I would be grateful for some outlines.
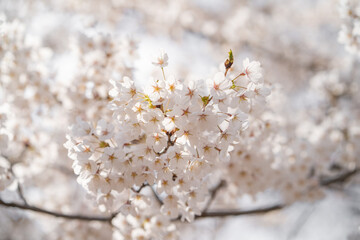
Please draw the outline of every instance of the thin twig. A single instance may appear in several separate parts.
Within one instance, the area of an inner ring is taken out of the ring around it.
[[[14,164],[11,164],[9,170],[11,174],[12,174],[15,179],[17,179],[17,191],[20,198],[26,206],[27,205],[28,205],[27,201],[23,193],[22,187],[19,180],[18,179],[13,170],[13,168]]]
[[[204,208],[203,212],[207,212],[207,211],[211,205],[211,204],[214,200],[218,191],[223,187],[226,186],[226,182],[223,180],[221,180],[214,188],[210,190],[210,198],[205,207]]]
[[[163,205],[163,201],[162,200],[155,190],[153,186],[152,186],[147,183],[143,183],[137,190],[132,187],[131,190],[136,193],[140,193],[143,188],[146,187],[150,187],[151,190],[154,196],[160,205]]]
[[[172,134],[166,133],[168,138],[167,145],[162,151],[158,153],[154,151],[156,155],[157,154],[159,156],[160,156],[166,153],[171,146],[175,146],[174,145],[176,141],[176,137],[173,142],[172,140],[171,142],[171,138]]]
[[[147,186],[149,186],[149,184],[147,183],[143,183],[137,190],[132,187],[131,190],[136,193],[140,193],[143,188]]]
[[[21,186],[19,182],[16,184],[18,184],[17,189],[17,191],[20,197],[26,206],[27,205],[28,205],[27,201],[23,193],[22,187]]]
[[[152,191],[154,196],[160,205],[163,205],[164,204],[162,199],[160,197],[156,191],[153,186],[150,186],[150,187]]]

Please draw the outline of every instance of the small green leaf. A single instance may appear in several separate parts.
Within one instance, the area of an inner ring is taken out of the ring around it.
[[[229,52],[228,55],[229,53],[229,58],[228,58],[231,64],[233,64],[234,60],[232,51],[231,48]]]
[[[99,144],[100,149],[101,148],[110,147],[110,146],[107,142],[103,141],[102,140]]]
[[[209,96],[211,95],[207,96],[200,96],[203,103],[203,105],[204,107],[208,105],[208,104],[212,99],[213,98]]]

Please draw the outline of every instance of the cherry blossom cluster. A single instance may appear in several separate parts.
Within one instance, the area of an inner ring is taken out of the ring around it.
[[[113,225],[117,227],[118,231],[114,232],[113,238],[116,239],[166,239],[164,240],[179,239],[179,234],[178,230],[176,226],[168,217],[163,215],[159,210],[158,206],[150,204],[151,200],[143,195],[137,195],[129,200],[136,206],[136,212],[134,209],[130,212],[124,212],[124,208],[122,208],[122,212],[113,220]],[[131,208],[129,203],[126,207],[127,209]]]
[[[213,172],[225,165],[230,159],[230,154],[242,139],[249,124],[249,115],[256,115],[263,107],[270,90],[264,83],[262,77],[262,70],[259,62],[244,60],[242,70],[236,74],[232,73],[226,76],[220,71],[212,78],[199,82],[176,79],[172,76],[166,76],[164,68],[168,65],[167,53],[163,53],[152,63],[162,69],[163,79],[151,79],[149,85],[143,90],[137,87],[132,79],[128,77],[110,80],[113,86],[109,93],[112,98],[110,107],[113,112],[113,119],[110,123],[103,119],[93,124],[78,119],[76,124],[71,127],[65,146],[69,152],[69,157],[74,160],[73,167],[79,182],[89,193],[96,197],[98,204],[105,209],[112,211],[120,206],[121,212],[126,215],[137,216],[154,204],[149,198],[135,191],[148,185],[161,203],[160,215],[155,218],[174,219],[180,216],[185,220],[192,221],[200,212],[209,190],[208,182]]]
[[[66,88],[54,81],[54,75],[50,66],[52,62],[52,50],[43,47],[41,41],[28,33],[24,23],[17,20],[9,21],[4,18],[0,26],[1,31],[0,52],[0,174],[0,186],[1,200],[17,199],[21,203],[15,189],[28,189],[32,191],[41,191],[42,199],[35,199],[24,190],[25,198],[36,205],[40,206],[46,202],[52,204],[49,208],[55,208],[59,211],[65,207],[78,209],[84,211],[89,211],[89,207],[84,206],[80,207],[72,202],[73,183],[72,178],[57,169],[62,169],[66,174],[67,155],[62,146],[65,138],[66,125],[68,107],[62,105]],[[21,227],[28,227],[33,230],[24,233],[31,234],[31,238],[39,238],[36,234],[44,235],[44,229],[39,229],[39,224],[43,224],[41,220],[33,216],[8,214],[2,210],[3,219],[22,219]],[[68,223],[63,223],[61,231],[54,231],[48,239],[58,239],[64,229],[70,230],[64,234],[66,239],[76,239],[83,238],[91,227],[86,224],[82,224],[83,231],[78,231],[76,235],[71,236],[70,228]],[[12,229],[18,226],[18,220],[1,222],[2,226]]]
[[[57,227],[56,231],[52,231],[47,237],[49,239],[69,239],[73,240],[78,239],[84,239],[84,238],[92,240],[101,239],[112,239],[112,230],[110,225],[105,223],[95,222],[89,222],[91,223],[83,222],[77,222],[72,221],[71,223],[67,221],[62,221]]]
[[[316,92],[319,97],[318,102],[318,107],[314,109],[315,121],[312,126],[316,130],[309,140],[317,146],[317,155],[321,158],[328,159],[328,167],[344,169],[355,169],[360,163],[358,146],[360,142],[360,126],[358,120],[360,116],[360,112],[358,106],[360,103],[360,99],[357,93],[360,86],[359,77],[359,72],[354,64],[347,69],[354,74],[348,76],[345,72],[338,70],[334,70],[330,72],[326,72],[320,73],[312,79],[312,91]]]
[[[45,63],[48,58],[50,53],[48,49],[41,47],[37,40],[25,34],[25,26],[17,20],[9,21],[4,20],[0,27],[1,36],[0,49],[0,71],[2,87],[7,90],[3,92],[6,104],[13,104],[16,108],[29,109],[44,107],[45,104],[49,105],[56,104],[57,100],[53,93],[53,90],[49,81],[49,71]],[[26,110],[23,115],[27,114]]]
[[[49,149],[49,142],[44,147],[45,142],[40,140],[44,135],[45,119],[50,117],[52,112],[59,103],[56,85],[53,81],[51,71],[47,64],[51,55],[51,50],[44,48],[36,38],[26,33],[24,24],[17,20],[9,21],[5,19],[1,26],[0,58],[1,100],[5,103],[0,106],[1,111],[6,113],[8,119],[7,130],[10,131],[8,148],[3,150],[1,154],[11,157],[14,162],[17,157],[23,157],[22,155],[26,149],[32,148],[32,154],[39,156],[36,152],[47,155],[43,149]],[[37,118],[44,118],[42,127],[35,123]]]
[[[10,239],[19,227],[27,239],[176,239],[182,237],[183,221],[192,222],[196,217],[216,210],[243,209],[241,201],[245,195],[260,201],[263,194],[279,197],[277,203],[288,204],[298,200],[314,200],[323,196],[320,186],[326,177],[358,169],[360,164],[359,87],[358,64],[339,57],[337,51],[329,51],[332,41],[320,41],[323,32],[338,32],[338,16],[332,13],[329,1],[304,2],[300,0],[287,3],[287,13],[283,11],[284,5],[273,1],[223,1],[215,10],[212,2],[196,1],[137,1],[107,0],[83,2],[78,0],[44,1],[33,0],[30,4],[4,0],[0,6],[7,16],[0,14],[0,201],[0,235]],[[340,6],[343,25],[338,39],[350,52],[359,53],[359,2],[354,0],[342,0]],[[168,54],[163,51],[150,62],[156,67],[150,75],[142,64],[148,49],[143,49],[155,40],[167,47],[190,49],[198,44],[200,49],[190,50],[188,65],[170,64]],[[245,59],[242,63],[233,59],[231,50],[228,59],[215,73],[201,57],[223,58],[224,49],[230,47],[238,52],[259,59],[267,72],[265,80],[259,62]],[[191,75],[200,73],[199,65],[205,66],[209,79],[199,79]],[[25,212],[8,210],[4,203],[18,203]],[[26,208],[32,206],[49,211],[43,217]],[[66,218],[55,218],[56,213],[74,214],[72,222]],[[139,44],[131,38],[121,37],[131,34],[142,40]],[[86,216],[94,221],[77,221]],[[148,75],[150,79],[144,79],[139,75]],[[314,30],[314,34],[302,34]]]
[[[106,108],[107,104],[111,99],[108,90],[111,85],[107,79],[120,74],[124,75],[131,76],[133,65],[132,61],[136,56],[136,49],[137,45],[135,41],[129,38],[123,38],[95,32],[81,33],[72,42],[72,46],[73,52],[76,57],[77,65],[77,70],[70,84],[68,84],[66,92],[62,97],[66,106],[69,110],[74,120],[78,115],[84,119],[94,119],[98,116],[103,115],[107,113]]]
[[[352,53],[358,53],[360,48],[360,5],[358,1],[354,0],[341,0],[339,9],[341,17],[343,21],[339,35],[339,42],[345,45],[346,50]]]
[[[34,119],[47,113],[49,109],[58,103],[57,97],[51,85],[49,69],[46,65],[46,62],[49,58],[50,51],[42,46],[37,40],[29,35],[25,31],[25,27],[19,20],[7,21],[4,16],[0,28],[1,35],[0,48],[0,91],[2,103],[0,107],[1,115],[0,119],[1,133],[1,148],[0,146],[1,157],[6,163],[6,180],[11,174],[9,170],[10,165],[26,159],[17,160],[23,158],[25,153],[25,149],[32,147],[32,151],[31,155],[36,156],[32,161],[39,158],[38,149],[49,149],[49,143],[44,147],[39,140],[40,133],[38,128],[34,123]],[[5,118],[7,118],[6,129],[4,124]],[[43,150],[42,154],[47,154]],[[1,175],[4,176],[4,170]]]

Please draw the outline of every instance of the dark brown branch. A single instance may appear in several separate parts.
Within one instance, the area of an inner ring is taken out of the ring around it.
[[[236,210],[238,209],[232,210],[210,211],[204,212],[200,215],[195,217],[195,219],[209,217],[222,217],[233,216],[248,215],[261,214],[277,210],[284,208],[287,205],[278,204],[276,205],[270,206],[268,207],[258,208],[250,210]]]
[[[157,156],[160,156],[166,153],[171,146],[175,146],[174,145],[177,139],[176,137],[173,142],[172,140],[171,142],[171,138],[172,134],[170,133],[166,133],[167,137],[168,137],[167,144],[167,145],[162,151],[158,153],[154,151]]]
[[[344,182],[354,175],[358,173],[360,169],[357,168],[351,171],[346,172],[334,177],[330,177],[326,178],[324,177],[320,179],[320,183],[322,186],[326,186],[330,185],[334,183],[342,183]]]
[[[195,216],[195,219],[209,217],[218,217],[237,216],[244,215],[261,214],[285,208],[288,205],[284,204],[277,204],[268,207],[264,207],[250,210],[233,210],[203,211],[200,216]],[[335,183],[342,183],[346,181],[351,177],[358,173],[360,169],[354,169],[354,170],[346,172],[335,177],[321,178],[320,182],[320,186],[328,186]],[[177,220],[181,218],[176,219]]]
[[[65,214],[44,209],[26,204],[20,204],[13,202],[5,202],[0,198],[0,205],[7,207],[11,207],[26,210],[32,211],[53,216],[72,220],[91,221],[111,222],[111,220],[119,213],[114,213],[109,216],[91,216],[76,214]],[[196,219],[208,217],[218,217],[237,216],[244,215],[261,214],[281,209],[287,206],[286,204],[276,204],[276,205],[248,210],[230,210],[208,211],[203,211],[201,215],[196,217]],[[359,168],[351,171],[344,173],[336,177],[324,179],[320,181],[322,186],[326,186],[330,185],[334,183],[340,183],[344,182],[354,175],[359,172]],[[214,187],[214,198],[217,191]],[[138,189],[140,190],[146,186],[142,186]],[[220,182],[219,186],[223,185]],[[181,218],[176,218],[175,221]],[[156,193],[155,197],[158,195]],[[154,194],[155,193],[153,189]]]
[[[143,183],[139,188],[140,189],[136,190],[133,188],[131,188],[132,191],[136,193],[140,193],[143,188],[146,187],[150,187],[151,190],[155,198],[161,206],[162,204],[163,206],[163,202],[162,200],[155,190],[153,186],[152,186],[147,183]]]
[[[153,187],[154,186],[152,186],[147,183],[143,183],[137,190],[132,187],[131,190],[136,193],[140,193],[143,188],[146,187],[150,187],[151,190],[154,196],[160,205],[163,205],[163,201],[162,200]]]
[[[140,193],[143,188],[147,186],[149,186],[149,184],[147,183],[143,183],[136,191],[136,188],[135,190],[133,186],[131,189],[132,191],[136,193]]]
[[[4,202],[1,198],[0,200],[0,205],[6,206],[7,207],[11,207],[20,209],[32,211],[57,217],[73,220],[90,221],[94,221],[109,222],[118,214],[116,213],[112,214],[112,215],[107,217],[97,216],[91,216],[76,214],[65,214],[48,210],[33,206],[26,204],[20,204],[13,202]]]

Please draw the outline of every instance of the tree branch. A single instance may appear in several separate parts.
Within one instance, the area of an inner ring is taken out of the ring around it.
[[[135,190],[133,186],[131,189],[132,191],[136,193],[140,193],[143,188],[147,186],[149,186],[149,184],[147,183],[143,183],[136,191],[136,188]]]
[[[65,214],[48,210],[33,206],[26,204],[20,204],[13,202],[4,202],[1,198],[0,200],[0,205],[6,206],[7,207],[11,207],[20,209],[27,210],[40,213],[62,218],[74,220],[89,221],[94,221],[109,222],[119,213],[115,213],[110,216],[105,217],[99,216],[91,216],[76,214]]]
[[[326,186],[330,185],[334,183],[342,183],[344,182],[354,175],[358,173],[360,169],[359,168],[355,168],[354,170],[343,173],[338,175],[339,176],[325,178],[325,177],[320,178],[320,183],[322,186]]]
[[[248,210],[240,210],[236,209],[232,210],[210,211],[204,212],[200,215],[195,217],[195,219],[209,217],[222,217],[233,216],[246,215],[261,214],[276,210],[278,210],[283,208],[287,205],[279,204],[278,204],[272,206],[259,208]]]
[[[131,190],[136,193],[140,193],[143,188],[146,187],[150,187],[151,190],[154,196],[160,205],[163,205],[163,201],[162,200],[155,190],[153,186],[152,186],[147,183],[143,183],[137,190],[132,187]]]
[[[209,211],[205,208],[206,211],[203,211],[200,216],[195,216],[195,219],[209,217],[222,217],[233,216],[246,215],[261,214],[285,208],[288,205],[284,204],[276,204],[272,206],[248,210],[227,210]],[[354,169],[354,170],[346,172],[334,177],[322,178],[320,178],[320,186],[328,186],[335,183],[342,183],[349,179],[351,177],[360,172],[358,168]],[[215,195],[217,190],[219,190],[215,186],[214,190],[211,195]],[[220,186],[221,184],[217,185]]]
[[[156,155],[160,156],[166,153],[171,146],[175,146],[174,145],[177,139],[176,137],[173,142],[172,140],[171,142],[171,138],[172,134],[167,132],[166,134],[168,138],[167,143],[167,145],[162,151],[158,153],[154,151]]]
[[[5,202],[0,198],[0,205],[7,207],[11,207],[26,210],[32,211],[53,216],[72,220],[91,221],[111,222],[114,217],[118,214],[118,212],[114,213],[109,216],[92,216],[76,214],[65,214],[44,209],[26,204],[20,204],[13,202]],[[261,214],[281,209],[287,206],[286,204],[274,204],[276,205],[265,207],[248,210],[230,210],[208,211],[203,211],[200,216],[196,216],[195,219],[203,218],[208,217],[220,217],[235,216],[246,215]],[[344,173],[332,178],[324,178],[320,180],[320,186],[327,186],[336,183],[340,183],[344,182],[354,175],[358,173],[360,169],[356,169]],[[215,197],[217,191],[221,188],[223,183],[220,182],[213,190],[211,194],[211,200]]]

